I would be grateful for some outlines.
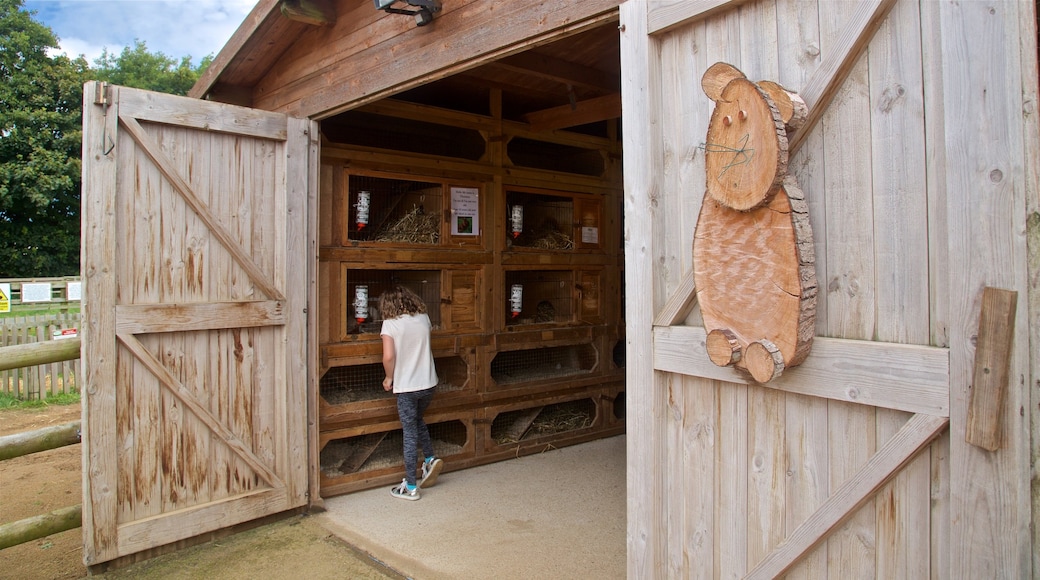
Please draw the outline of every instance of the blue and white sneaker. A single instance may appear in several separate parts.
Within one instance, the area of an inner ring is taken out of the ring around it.
[[[421,477],[417,487],[422,488],[432,487],[436,482],[438,476],[443,466],[443,461],[437,457],[431,460],[424,460],[421,471]]]

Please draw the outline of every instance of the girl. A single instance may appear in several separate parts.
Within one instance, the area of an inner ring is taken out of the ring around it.
[[[428,429],[423,419],[423,415],[431,400],[438,381],[431,346],[431,324],[425,304],[413,291],[401,286],[396,286],[380,296],[379,307],[384,319],[381,331],[385,377],[382,384],[386,391],[393,391],[397,398],[397,406],[403,434],[403,450],[406,475],[402,483],[389,491],[393,497],[417,501],[420,497],[419,488],[433,486],[444,462],[435,456]],[[417,483],[416,473],[420,446],[424,454],[421,476]]]

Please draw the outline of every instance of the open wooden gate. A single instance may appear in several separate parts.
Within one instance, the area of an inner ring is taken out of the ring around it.
[[[83,300],[84,435],[84,563],[91,565],[304,505],[308,499],[307,330],[313,241],[309,221],[317,152],[315,123],[271,113],[90,82],[84,89]]]
[[[973,364],[985,345],[979,328],[991,287],[1024,291],[1026,199],[1034,195],[1035,123],[1024,131],[1021,109],[1032,110],[1036,86],[1033,3],[943,3],[924,0],[859,0],[847,2],[784,0],[664,0],[621,4],[622,90],[624,105],[626,284],[629,577],[682,578],[890,578],[1021,577],[1029,569],[1028,434],[1028,320],[1004,306],[1006,342],[993,350],[1014,369],[997,388],[979,395],[993,373],[988,363]],[[809,107],[809,120],[790,137],[790,168],[804,189],[814,230],[818,305],[814,348],[805,362],[764,386],[708,361],[692,272],[694,232],[706,181],[706,134],[713,105],[699,85],[703,73],[718,61],[734,65],[754,80],[772,80],[800,94]],[[999,400],[982,414],[993,428],[994,444],[984,448],[967,432],[977,398]],[[1028,42],[1015,40],[1024,21]],[[1006,388],[1007,402],[992,394]]]

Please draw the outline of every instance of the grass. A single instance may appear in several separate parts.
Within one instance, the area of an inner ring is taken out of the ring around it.
[[[27,400],[19,399],[7,393],[0,393],[0,410],[32,408],[39,408],[54,405],[79,405],[81,397],[77,391],[73,393],[64,393],[47,397],[46,399],[37,399]]]
[[[46,304],[46,303],[27,305],[14,305],[11,312],[6,312],[0,313],[0,318],[13,317],[20,317],[40,315],[67,313],[76,314],[80,313],[80,305],[77,301],[76,303],[64,303]]]

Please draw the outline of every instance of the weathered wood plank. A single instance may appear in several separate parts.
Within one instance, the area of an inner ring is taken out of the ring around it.
[[[933,282],[921,273],[921,258],[929,255],[927,180],[922,168],[928,162],[925,141],[921,45],[920,5],[897,1],[871,42],[867,60],[870,69],[869,90],[871,105],[871,142],[880,145],[871,147],[874,241],[877,266],[875,302],[878,313],[875,337],[880,341],[913,344],[930,344],[929,288]],[[917,578],[929,576],[929,560],[919,556],[930,552],[930,453],[924,451],[877,493],[875,504],[875,559],[878,578]],[[878,409],[876,421],[877,447],[884,445],[909,419],[907,412]]]
[[[950,566],[952,573],[978,577],[1021,577],[1030,575],[1029,531],[1031,519],[1028,490],[1031,478],[1023,462],[1030,439],[1028,418],[1017,411],[1029,404],[1026,394],[1031,391],[1018,381],[1030,374],[1025,365],[1030,358],[1024,313],[1017,314],[1011,374],[1017,386],[1009,391],[1008,408],[1017,410],[1007,415],[1001,439],[1007,445],[994,453],[963,443],[974,358],[974,338],[978,328],[980,292],[986,285],[1020,291],[1027,287],[1023,267],[1027,249],[1024,237],[1027,195],[1023,164],[1037,162],[1024,151],[1024,126],[1037,127],[1023,115],[1035,105],[1023,101],[1024,95],[1036,90],[1036,77],[1022,78],[1024,56],[1018,38],[1022,16],[1034,12],[1027,2],[995,3],[941,3],[944,145],[947,161],[945,168],[950,266],[946,282],[950,296],[951,421],[950,486],[951,509]],[[982,94],[1001,97],[979,99]]]
[[[653,34],[663,32],[673,28],[707,18],[720,12],[733,9],[747,1],[748,0],[659,0],[654,2],[648,2],[648,33]]]
[[[632,300],[626,306],[627,381],[626,414],[628,508],[627,527],[627,568],[629,577],[638,577],[648,570],[658,569],[664,563],[668,542],[663,533],[665,521],[661,502],[665,493],[665,455],[663,451],[664,435],[660,420],[667,410],[667,382],[655,374],[652,362],[652,323],[655,307],[652,296],[643,296],[640,301]],[[646,3],[625,1],[621,6],[622,101],[632,109],[622,120],[626,151],[624,179],[625,235],[625,283],[629,289],[644,288],[655,276],[651,257],[654,250],[651,238],[653,225],[652,212],[647,211],[657,186],[654,176],[660,114],[654,92],[660,77],[654,70],[660,60],[655,48],[650,46],[646,28]]]
[[[235,434],[226,427],[195,399],[193,395],[149,352],[141,342],[131,335],[119,334],[119,341],[130,350],[138,360],[166,386],[168,390],[200,419],[230,447],[252,469],[272,487],[280,488],[285,486],[276,474],[254,455],[253,451]]]
[[[207,101],[205,107],[199,107],[197,99],[163,94],[160,102],[153,93],[131,89],[121,88],[120,97],[120,115],[144,121],[195,128],[200,130],[221,132],[282,141],[286,138],[286,117],[280,114],[220,103]],[[168,99],[178,103],[179,107],[169,107]]]
[[[401,27],[408,23],[381,21],[368,28],[364,34],[344,34],[347,30],[332,27],[348,45],[344,50],[316,50],[306,42],[298,43],[289,51],[294,58],[282,59],[258,87],[256,107],[303,117],[323,117],[357,104],[372,102],[396,92],[451,75],[516,52],[546,39],[590,29],[617,19],[617,0],[592,0],[576,4],[539,4],[498,0],[484,3],[483,10],[467,10],[447,4],[437,18],[439,28],[454,29],[453,42],[431,45],[421,29],[410,28],[402,31]],[[386,50],[384,42],[392,38],[396,41],[393,54]],[[324,54],[326,61],[318,60]]]
[[[839,487],[835,491],[819,509],[745,577],[749,579],[769,579],[781,576],[805,553],[824,538],[852,513],[869,501],[871,497],[909,461],[946,428],[949,418],[924,415],[915,415],[892,439],[868,460],[856,474]]]
[[[142,149],[155,164],[157,168],[196,213],[206,223],[213,235],[219,239],[227,250],[234,256],[240,267],[247,272],[251,280],[255,284],[270,298],[277,300],[284,300],[284,296],[266,280],[262,271],[256,266],[248,252],[230,235],[222,222],[212,216],[207,206],[199,199],[192,189],[175,170],[159,146],[132,117],[121,117],[120,122],[129,132]]]
[[[994,452],[1000,448],[1010,378],[1009,373],[1015,327],[1017,292],[988,287],[983,292],[974,364],[973,379],[967,410],[967,423],[965,427],[965,442]]]
[[[871,0],[858,5],[854,13],[839,36],[835,40],[834,46],[827,49],[826,56],[808,84],[798,92],[809,108],[809,115],[802,126],[789,139],[789,150],[795,152],[825,113],[858,59],[897,0]],[[840,11],[844,14],[848,5],[841,5]],[[827,6],[824,1],[821,6]]]
[[[92,298],[82,304],[82,360],[84,409],[83,433],[84,443],[83,521],[90,524],[84,534],[84,562],[89,565],[117,556],[117,484],[112,477],[117,464],[116,402],[115,384],[117,352],[114,338],[116,282],[116,239],[107,233],[113,231],[117,211],[115,197],[110,193],[117,190],[117,163],[112,151],[120,145],[117,127],[117,110],[107,108],[99,103],[112,103],[113,91],[103,91],[100,84],[87,82],[84,87],[83,105],[84,125],[82,145],[83,157],[83,197],[81,208],[83,247],[82,271],[85,295]]]
[[[117,333],[134,334],[164,332],[185,332],[199,330],[209,330],[283,325],[287,322],[283,302],[274,300],[251,302],[218,302],[187,304],[141,304],[117,306]]]
[[[906,411],[947,416],[949,412],[948,351],[940,348],[817,337],[812,355],[802,364],[768,385],[781,391],[823,397],[834,400]],[[701,327],[655,327],[652,340],[654,345],[654,369],[744,384],[747,380],[731,369],[717,366],[710,362],[704,350],[705,334]]]
[[[696,290],[692,269],[684,274],[680,282],[663,308],[657,315],[654,321],[654,326],[670,326],[682,322],[692,311],[696,303]]]

